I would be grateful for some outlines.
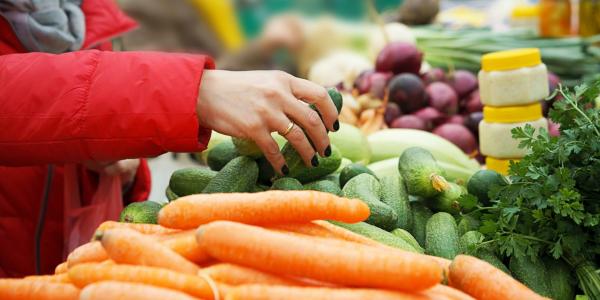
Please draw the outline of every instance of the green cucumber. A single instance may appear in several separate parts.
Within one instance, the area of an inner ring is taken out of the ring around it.
[[[158,214],[162,206],[161,204],[153,201],[143,201],[141,202],[135,202],[131,203],[124,208],[121,212],[119,218],[119,222],[132,223],[158,224]]]
[[[438,212],[431,217],[427,222],[426,227],[425,245],[426,253],[436,256],[446,258],[452,260],[455,256],[459,254],[458,233],[456,222],[453,216],[444,212]]]
[[[179,196],[173,192],[169,186],[168,185],[165,191],[165,194],[169,202],[177,199]]]
[[[177,170],[171,175],[169,182],[169,187],[172,193],[178,197],[182,197],[188,195],[201,193],[211,180],[216,176],[217,172],[214,171],[207,168],[199,168],[185,168]]]
[[[401,228],[396,228],[398,229],[394,229],[391,233],[401,238],[412,246],[414,247],[412,248],[418,249],[421,254],[425,251],[423,249],[416,239],[407,231]]]
[[[459,200],[462,196],[467,194],[467,191],[464,187],[452,182],[448,182],[448,188],[440,193],[436,196],[434,198],[430,198],[425,201],[426,205],[435,211],[440,211],[449,213],[455,215],[459,214],[461,212],[461,208]]]
[[[484,235],[481,233],[477,231],[468,231],[460,237],[459,242],[459,251],[461,254],[465,254],[472,255],[476,252],[476,246],[484,240]]]
[[[370,169],[363,165],[356,163],[351,163],[345,167],[341,170],[339,179],[340,181],[340,185],[343,189],[343,187],[349,180],[358,175],[363,173],[367,173],[374,176],[376,179],[377,177]]]
[[[222,142],[215,146],[208,152],[207,157],[207,164],[211,169],[215,171],[219,171],[229,162],[233,159],[239,156],[239,154],[236,148],[231,139]]]
[[[251,158],[256,159],[260,158],[263,154],[261,150],[258,146],[254,141],[250,139],[242,138],[232,137],[232,141],[238,153],[243,156],[247,156]]]
[[[405,150],[400,157],[398,164],[398,168],[402,176],[405,180],[409,194],[426,198],[432,198],[448,188],[448,183],[443,176],[444,172],[442,168],[440,168],[435,159],[429,151],[419,147],[412,147]]]
[[[297,179],[289,177],[283,177],[274,181],[273,184],[270,189],[273,190],[303,190],[303,186],[302,185]]]
[[[420,245],[425,245],[426,229],[426,225],[429,218],[433,215],[432,211],[428,208],[420,201],[412,202],[411,201],[412,221],[413,219],[411,230],[408,231],[413,235]]]
[[[331,223],[351,231],[358,234],[365,236],[371,239],[381,243],[392,247],[401,249],[407,251],[418,253],[423,253],[421,248],[416,249],[411,245],[403,239],[389,232],[364,222],[360,222],[351,224],[334,221],[328,221]]]
[[[463,215],[460,219],[458,226],[459,235],[461,236],[465,234],[466,232],[476,230],[480,227],[480,223],[479,219],[472,216],[472,215],[466,214],[468,215]]]
[[[509,275],[511,275],[510,271],[506,266],[492,250],[483,248],[485,249],[476,250],[478,251],[473,255],[480,259],[485,261],[497,268]]]
[[[305,190],[312,190],[330,193],[335,195],[340,196],[342,195],[342,191],[339,186],[339,185],[334,182],[330,180],[319,180],[317,181],[305,184],[304,187]]]
[[[232,160],[223,167],[207,185],[201,193],[231,193],[252,192],[254,189],[257,182],[258,174],[258,167],[255,161],[248,157],[241,156]]]
[[[514,277],[540,295],[547,297],[551,296],[549,287],[547,281],[546,283],[547,272],[546,268],[541,259],[534,261],[529,257],[524,255],[522,256],[513,256],[510,258],[509,267]]]
[[[546,282],[552,284],[548,284],[550,292],[550,298],[558,300],[569,300],[574,299],[575,295],[574,283],[575,279],[572,274],[572,270],[567,263],[565,263],[562,259],[556,260],[552,258],[547,258],[544,262],[547,271],[546,276]]]
[[[477,197],[479,201],[484,205],[490,205],[490,199],[488,194],[492,186],[497,185],[504,185],[508,184],[508,183],[504,176],[495,171],[491,170],[479,170],[471,176],[467,184],[467,188],[469,193]]]
[[[397,175],[395,176],[386,176],[381,178],[380,181],[382,189],[381,192],[381,201],[387,204],[395,211],[398,216],[398,220],[396,224],[396,228],[401,228],[407,230],[412,227],[412,214],[406,186],[402,177]]]
[[[341,157],[340,153],[335,146],[331,146],[332,154],[328,157],[323,157],[317,156],[319,164],[315,167],[307,167],[300,156],[291,144],[287,143],[282,149],[282,153],[286,161],[286,163],[289,169],[289,173],[285,176],[296,178],[302,183],[306,183],[317,180],[336,171],[341,163]]]
[[[381,195],[381,185],[375,177],[369,174],[363,173],[353,178],[346,184],[342,190],[344,197],[360,199],[368,205],[370,209],[370,215],[366,222],[386,230],[393,230],[397,224],[398,216],[392,208],[386,204],[380,201]]]

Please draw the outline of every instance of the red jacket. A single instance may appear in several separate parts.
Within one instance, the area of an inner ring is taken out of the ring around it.
[[[211,59],[206,56],[144,52],[115,52],[88,50],[58,55],[25,52],[7,22],[0,16],[0,124],[0,263],[0,277],[15,277],[34,273],[34,237],[48,164],[56,165],[41,242],[41,273],[50,273],[61,260],[63,240],[63,163],[91,161],[112,161],[128,158],[156,156],[168,151],[189,152],[203,150],[210,136],[210,131],[199,127],[196,111],[196,103],[203,69],[214,67]],[[85,0],[82,5],[86,20],[86,37],[83,49],[108,49],[106,41],[134,27],[135,23],[121,12],[112,0]],[[147,200],[150,184],[148,165],[143,161],[133,187],[125,197],[127,201]],[[95,193],[98,182],[97,174],[79,165],[78,170],[81,198],[85,201]]]

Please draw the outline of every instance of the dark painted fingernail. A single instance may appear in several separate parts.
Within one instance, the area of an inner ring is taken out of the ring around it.
[[[339,121],[340,120],[336,120],[333,125],[333,127],[334,131],[338,131],[340,126]]]
[[[289,174],[289,169],[287,165],[284,165],[281,169],[282,174],[287,175]]]
[[[312,157],[311,161],[311,165],[314,167],[317,167],[319,164],[318,158],[316,154]]]
[[[331,147],[330,145],[328,146],[327,147],[324,152],[325,156],[327,157],[331,156]]]

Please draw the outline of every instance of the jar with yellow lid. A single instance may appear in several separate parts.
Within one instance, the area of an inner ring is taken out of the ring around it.
[[[549,93],[547,69],[541,60],[541,55],[539,49],[533,48],[526,48],[495,52],[483,55],[481,61],[482,68],[478,75],[481,100],[484,105],[493,106],[507,106],[524,105],[536,102],[547,97]]]
[[[511,28],[516,29],[526,29],[536,33],[538,32],[539,22],[539,9],[538,5],[522,4],[524,5],[518,5],[514,7],[511,13],[511,17],[509,23]]]
[[[518,147],[520,141],[513,139],[511,131],[513,128],[522,127],[529,124],[536,129],[548,127],[548,121],[543,117],[541,104],[538,102],[524,106],[498,107],[485,106],[483,112],[483,119],[479,124],[480,151],[483,155],[499,159],[514,159],[523,157],[527,154],[527,150]]]

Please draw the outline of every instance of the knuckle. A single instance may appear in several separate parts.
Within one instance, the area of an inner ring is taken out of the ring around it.
[[[324,100],[329,98],[329,94],[327,92],[325,88],[321,87],[319,87],[316,93],[316,97],[319,99]]]
[[[321,119],[318,113],[315,111],[311,109],[308,109],[306,115],[307,124],[311,127],[317,127],[321,125],[322,124]]]
[[[270,156],[274,158],[278,158],[279,156],[279,148],[276,143],[272,142],[270,142],[266,144],[262,150],[264,151],[264,154]]]
[[[249,133],[252,134],[257,132],[262,128],[262,124],[260,121],[256,120],[249,120],[248,122],[247,120],[246,126]]]
[[[279,89],[272,87],[266,87],[262,89],[263,91],[264,96],[268,99],[276,99],[281,97],[282,93]]]
[[[305,137],[303,132],[298,126],[294,126],[288,135],[290,142],[299,143],[303,141]]]

